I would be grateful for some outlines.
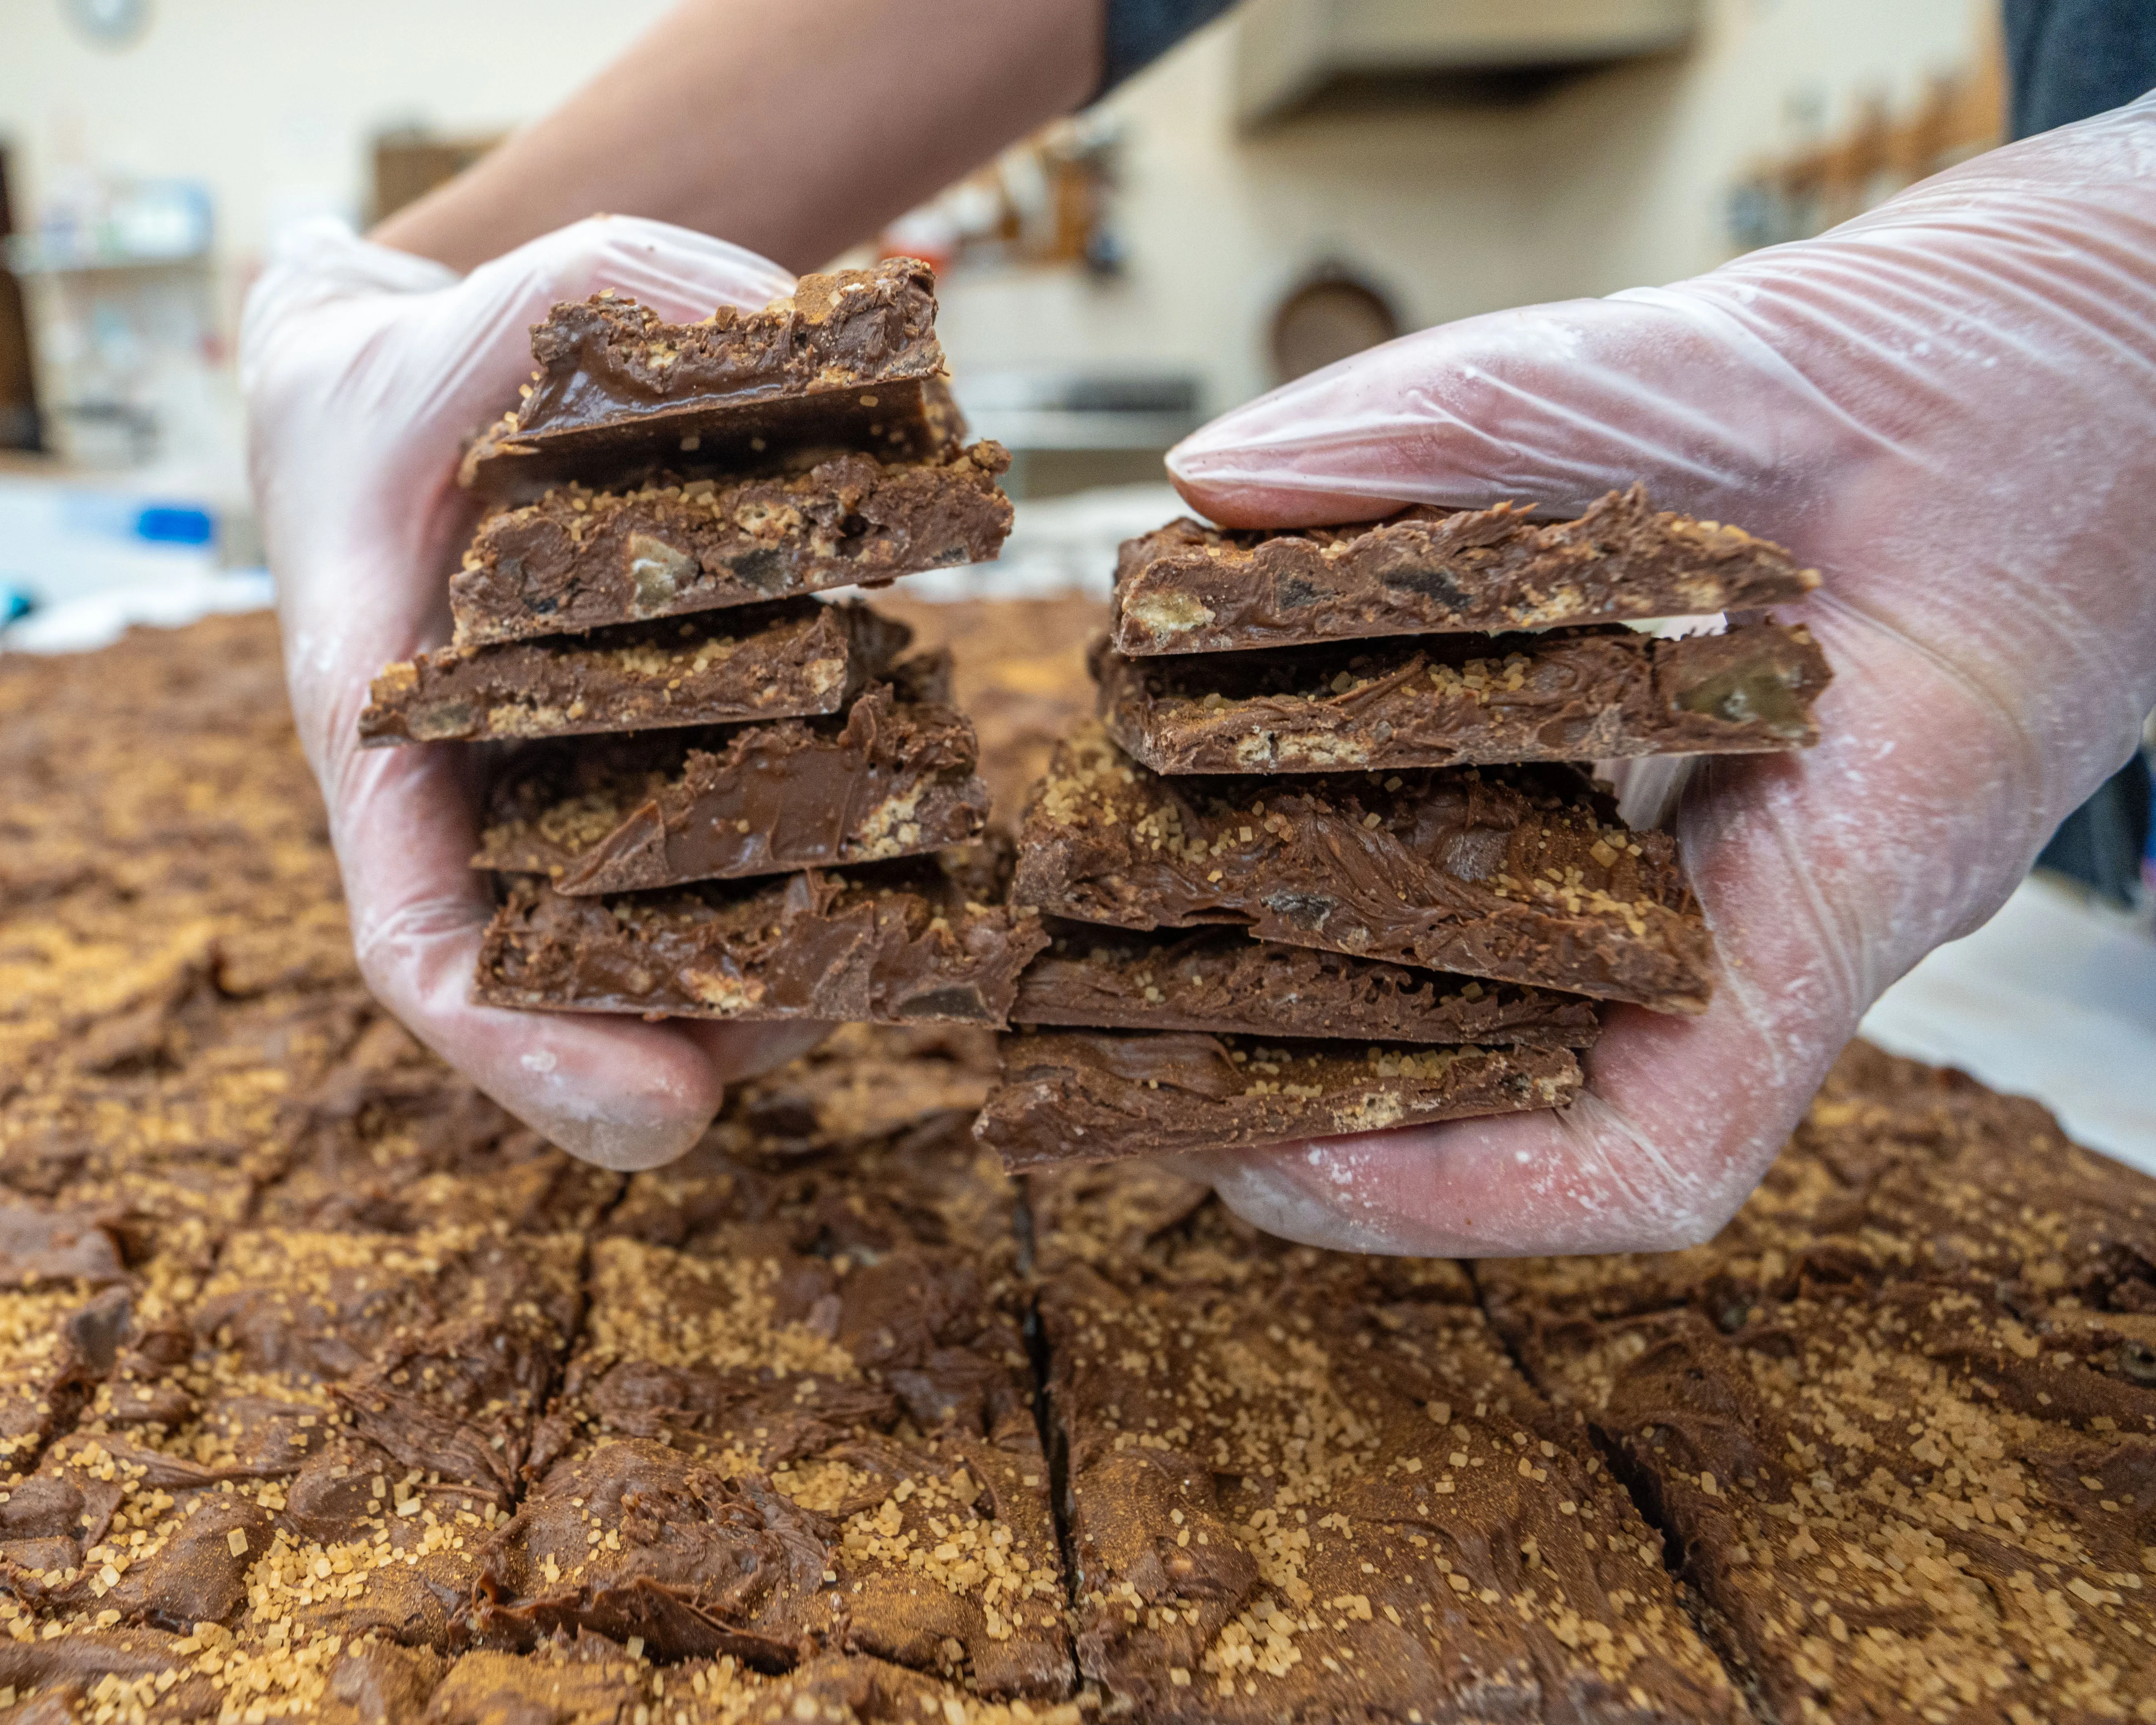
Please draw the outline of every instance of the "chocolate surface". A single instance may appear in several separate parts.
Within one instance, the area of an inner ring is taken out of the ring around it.
[[[1069,1162],[1176,1153],[1343,1135],[1467,1117],[1564,1106],[1578,1091],[1582,1075],[1568,1049],[1355,1046],[1332,1041],[1270,1041],[1172,1031],[1062,1030],[1007,1035],[1002,1042],[1003,1081],[989,1096],[975,1132],[1014,1169]]]
[[[1830,678],[1825,659],[1804,629],[1757,624],[1717,635],[1659,640],[1620,629],[1336,645],[1275,653],[1129,659],[1109,650],[1100,656],[1099,715],[1123,749],[1156,772],[1175,773],[1281,773],[1408,768],[1532,761],[1588,761],[1655,754],[1758,752],[1811,746],[1819,736],[1810,708]]]
[[[629,490],[605,491],[569,484],[547,491],[534,502],[496,510],[481,521],[449,588],[457,645],[469,646],[769,601],[858,583],[878,583],[917,571],[994,558],[1011,526],[1011,506],[994,482],[1009,460],[999,444],[981,444],[943,456],[886,464],[863,453],[838,454],[794,475],[679,480],[663,476]]]
[[[1019,1024],[1193,1031],[1238,1035],[1343,1038],[1354,1042],[1482,1043],[1547,1048],[1591,1046],[1599,1030],[1596,1008],[1586,999],[1363,960],[1317,948],[1255,941],[1234,930],[1142,932],[1050,919],[1051,945],[1024,972],[1011,1017]]]
[[[1211,530],[1186,519],[1126,543],[1120,555],[1114,603],[1113,645],[1126,656],[1234,651],[1363,637],[1454,631],[1478,633],[1750,608],[1794,600],[1817,584],[1816,572],[1798,567],[1782,548],[1727,526],[1650,509],[1643,487],[1608,494],[1575,521],[1537,525],[1512,505],[1450,512],[1419,505],[1375,525],[1260,532]]]
[[[1710,942],[1668,834],[1624,829],[1607,795],[1570,768],[1538,766],[1331,778],[1175,779],[1129,762],[1097,725],[1086,725],[1062,744],[1027,809],[1014,899],[1054,915],[1137,929],[1237,924],[1260,938],[1686,1012],[1702,1011],[1712,986]]]
[[[1270,1241],[1238,1224],[1201,1186],[1132,1163],[1033,1178],[1050,1398],[1065,1444],[1080,1669],[1109,1697],[1104,1714],[1229,1725],[1287,1720],[1739,1721],[1748,1713],[1662,1570],[1661,1545],[1595,1453],[1509,1363],[1454,1264],[1315,1252]]]
[[[801,601],[619,626],[583,635],[442,649],[388,666],[374,680],[358,729],[368,746],[448,740],[517,739],[745,721],[839,712],[905,649],[911,631],[857,603]]]
[[[517,880],[485,935],[474,997],[503,1006],[745,1019],[802,1019],[831,1022],[1004,1024],[1023,966],[1047,941],[1036,920],[1004,906],[993,871],[957,852],[837,874],[821,871],[608,898],[570,898],[536,880]]]
[[[932,454],[942,438],[926,385],[940,384],[945,362],[935,334],[934,275],[919,260],[891,259],[869,269],[803,276],[793,295],[749,314],[724,305],[698,323],[671,325],[636,302],[604,291],[583,302],[558,304],[531,334],[539,372],[520,406],[482,434],[465,460],[465,482],[497,490],[519,483],[532,466],[551,472],[657,453],[688,453],[735,459],[803,444],[868,448],[905,456]]]
[[[877,685],[858,700],[844,719],[783,721],[721,733],[651,732],[591,744],[541,745],[514,763],[493,790],[475,866],[547,875],[558,891],[573,896],[602,894],[917,855],[966,841],[978,834],[988,814],[988,792],[976,775],[972,726],[953,707],[901,699],[893,685]],[[911,694],[932,680],[922,674],[901,678]]]

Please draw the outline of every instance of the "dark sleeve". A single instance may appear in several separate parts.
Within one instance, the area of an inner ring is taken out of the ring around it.
[[[2156,8],[2145,0],[2004,0],[2012,133],[2017,140],[2092,116],[2129,102],[2156,86]]]
[[[1103,77],[1094,99],[1102,96],[1235,3],[1235,0],[1105,0],[1106,25]]]

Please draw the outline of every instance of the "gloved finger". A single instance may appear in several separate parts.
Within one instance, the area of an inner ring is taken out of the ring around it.
[[[757,1056],[757,1038],[730,1050],[724,1040],[687,1034],[677,1026],[608,1016],[515,1012],[475,1004],[470,997],[483,932],[493,908],[482,880],[468,865],[476,841],[468,784],[459,755],[449,750],[401,749],[352,752],[331,801],[357,952],[368,987],[408,1029],[501,1105],[572,1155],[615,1169],[651,1168],[675,1159],[696,1142],[722,1102],[730,1053],[747,1070]]]
[[[792,1020],[735,1023],[684,1019],[674,1021],[674,1027],[704,1050],[723,1081],[733,1083],[764,1075],[786,1065],[819,1045],[836,1026],[825,1023]]]

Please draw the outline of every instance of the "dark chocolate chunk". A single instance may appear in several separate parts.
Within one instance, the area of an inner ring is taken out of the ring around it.
[[[502,1006],[726,1019],[1004,1024],[1024,965],[1047,941],[1036,917],[1005,907],[993,873],[960,852],[836,873],[819,872],[605,898],[570,898],[536,880],[516,880],[484,938],[475,998]]]
[[[457,645],[469,646],[768,601],[995,557],[1011,526],[1011,506],[994,482],[1009,460],[1001,445],[983,443],[945,456],[886,465],[863,453],[839,454],[796,475],[681,480],[662,478],[633,490],[596,492],[572,484],[547,491],[536,502],[495,511],[482,520],[449,588]]]
[[[976,774],[974,737],[968,721],[947,705],[900,700],[893,685],[877,685],[856,701],[844,720],[788,720],[719,733],[654,732],[590,743],[541,744],[526,752],[493,790],[475,867],[547,875],[567,895],[594,895],[870,861],[932,851],[974,838],[988,817],[988,793]]]
[[[1215,1725],[1329,1721],[1551,1720],[1649,1725],[1731,1725],[1750,1716],[1663,1569],[1661,1544],[1594,1451],[1515,1368],[1472,1305],[1472,1287],[1450,1262],[1361,1257],[1287,1246],[1241,1225],[1198,1184],[1127,1164],[1031,1177],[1045,1276],[1039,1301],[1050,1372],[1048,1408],[1067,1456],[1069,1539],[1081,1574],[1073,1609],[1081,1671],[1105,1692],[1102,1717]]]
[[[521,405],[481,435],[465,459],[464,482],[500,492],[529,482],[534,471],[550,475],[666,454],[735,463],[802,446],[868,448],[901,457],[934,454],[951,434],[932,271],[918,260],[893,258],[869,269],[803,276],[793,295],[749,314],[723,305],[699,323],[671,325],[635,301],[605,292],[578,303],[561,303],[532,332],[532,352],[541,370]]]
[[[975,1132],[1014,1169],[1061,1163],[1167,1154],[1351,1134],[1480,1116],[1563,1106],[1576,1094],[1582,1076],[1568,1049],[1368,1046],[1317,1040],[1271,1042],[1187,1033],[1059,1030],[1008,1035],[1003,1040],[1004,1081],[989,1096]]]
[[[1753,608],[1798,598],[1817,584],[1816,572],[1799,567],[1782,548],[1727,526],[1650,509],[1643,486],[1606,495],[1575,521],[1537,525],[1511,504],[1459,512],[1417,506],[1377,524],[1270,532],[1220,531],[1185,519],[1125,544],[1118,562],[1112,644],[1127,656],[1233,651],[1370,636],[1510,629]]]
[[[388,666],[375,679],[358,729],[368,746],[449,740],[516,739],[759,721],[841,711],[906,646],[911,631],[857,603],[824,603],[804,598],[773,605],[616,626],[581,635],[442,649]]]
[[[1659,640],[1623,629],[1349,644],[1269,653],[1130,659],[1110,650],[1099,655],[1099,712],[1119,744],[1153,771],[1173,773],[1294,773],[1614,758],[1654,754],[1757,752],[1812,746],[1819,735],[1810,709],[1830,676],[1823,656],[1804,629],[1758,624],[1721,634]]]
[[[1625,829],[1608,795],[1573,769],[1546,765],[1329,777],[1176,779],[1155,774],[1127,759],[1097,725],[1086,725],[1060,746],[1026,814],[1014,901],[1056,916],[1140,929],[1234,924],[1263,939],[1686,1012],[1703,1011],[1711,988],[1711,942],[1668,834]]]
[[[1234,930],[1141,932],[1050,918],[1051,944],[1023,975],[1011,1017],[1019,1024],[1178,1030],[1267,1037],[1335,1037],[1358,1042],[1473,1043],[1553,1048],[1590,1046],[1600,1029],[1595,1004],[1589,999],[1363,960],[1317,948],[1255,941]]]

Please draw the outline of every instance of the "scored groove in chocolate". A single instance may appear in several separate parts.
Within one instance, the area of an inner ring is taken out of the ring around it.
[[[1622,628],[1477,638],[1442,636],[1257,653],[1131,659],[1107,649],[1097,660],[1099,714],[1116,741],[1143,765],[1166,774],[1295,773],[1440,767],[1532,761],[1578,762],[1668,753],[1748,753],[1810,747],[1818,740],[1810,706],[1830,680],[1825,659],[1804,629],[1755,624],[1714,635],[1656,640]]]
[[[1574,521],[1538,525],[1510,504],[1457,512],[1418,506],[1377,524],[1266,532],[1213,530],[1186,519],[1123,544],[1113,603],[1112,644],[1127,656],[1244,651],[1373,636],[1455,631],[1485,634],[1553,625],[1750,609],[1799,598],[1819,582],[1779,547],[1731,526],[1651,509],[1643,486],[1608,493]]]

